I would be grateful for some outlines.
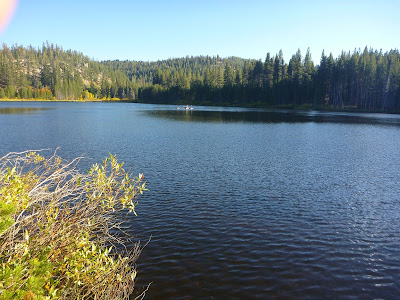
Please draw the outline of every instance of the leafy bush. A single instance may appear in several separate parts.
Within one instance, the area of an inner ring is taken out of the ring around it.
[[[87,174],[80,173],[76,168],[80,158],[65,163],[55,152],[48,160],[34,151],[22,153],[11,153],[0,159],[0,298],[5,299],[127,299],[133,290],[136,271],[134,264],[140,252],[140,243],[135,243],[133,249],[128,250],[125,244],[129,238],[122,233],[116,212],[127,210],[134,213],[138,195],[146,191],[142,173],[133,179],[117,161],[115,156],[111,155],[100,165],[94,165]]]

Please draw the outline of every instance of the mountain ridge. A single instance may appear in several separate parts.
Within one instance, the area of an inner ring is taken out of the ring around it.
[[[284,61],[282,51],[272,57],[268,52],[265,60],[245,59],[234,56],[223,58],[216,56],[190,56],[148,62],[129,60],[112,60],[96,61],[78,51],[66,50],[59,46],[47,43],[42,48],[26,47],[15,45],[8,47],[5,43],[0,51],[0,98],[23,98],[65,100],[122,99],[153,103],[224,105],[289,107],[294,106],[321,107],[337,109],[350,109],[368,111],[385,111],[392,112],[400,110],[400,55],[398,50],[392,50],[384,53],[373,49],[356,50],[352,53],[344,52],[336,58],[323,52],[319,64],[315,65],[308,50],[304,58],[299,50],[292,56],[288,63]]]

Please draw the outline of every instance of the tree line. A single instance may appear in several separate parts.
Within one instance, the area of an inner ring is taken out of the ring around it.
[[[66,50],[56,45],[45,43],[41,48],[25,47],[14,45],[9,47],[4,43],[0,52],[0,98],[41,99],[73,100],[84,99],[88,100],[95,99],[134,99],[139,87],[130,81],[127,76],[120,71],[111,69],[99,62],[92,60],[77,51]]]
[[[314,64],[309,48],[304,56],[299,49],[286,63],[282,51],[275,55],[267,54],[264,61],[234,57],[222,58],[218,56],[201,56],[170,59],[153,62],[131,61],[95,61],[75,51],[65,51],[61,48],[47,43],[39,49],[3,45],[0,55],[0,97],[75,99],[127,99],[152,103],[222,105],[243,106],[304,107],[400,112],[400,54],[398,50],[383,52],[365,47],[364,51],[356,48],[353,52],[343,52],[336,58],[323,52],[318,65]]]

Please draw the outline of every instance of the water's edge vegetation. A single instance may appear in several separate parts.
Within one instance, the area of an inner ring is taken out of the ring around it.
[[[20,153],[12,153],[0,158],[0,298],[8,299],[128,299],[133,290],[136,276],[135,262],[140,254],[141,248],[139,242],[133,243],[119,228],[121,223],[115,213],[127,211],[134,213],[138,195],[146,190],[142,173],[133,179],[117,161],[115,156],[111,155],[100,165],[94,165],[88,173],[81,173],[76,168],[80,158],[66,163],[55,153],[48,159],[35,152],[28,151]]]
[[[352,53],[344,51],[336,58],[323,52],[318,65],[313,62],[310,50],[303,56],[299,49],[286,63],[282,51],[275,55],[267,54],[264,61],[231,57],[227,58],[204,56],[177,58],[154,62],[130,61],[96,61],[76,51],[66,50],[56,45],[46,43],[40,48],[3,45],[0,51],[0,99],[98,100],[128,100],[138,102],[170,104],[185,104],[260,107],[310,108],[361,111],[400,112],[400,52],[396,49],[384,53],[367,47],[363,50],[355,49]]]

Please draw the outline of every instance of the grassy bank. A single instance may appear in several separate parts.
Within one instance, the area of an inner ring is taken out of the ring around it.
[[[11,153],[0,159],[0,299],[127,299],[133,290],[136,275],[135,262],[140,252],[139,243],[127,248],[128,237],[122,234],[116,212],[125,210],[134,213],[138,195],[146,189],[142,174],[132,179],[112,155],[100,165],[94,165],[88,173],[80,173],[76,168],[79,159],[69,162],[65,162],[55,154],[46,159],[35,152]]]
[[[46,99],[16,99],[0,98],[0,102],[133,102],[133,100],[123,99],[124,100],[118,99],[103,99],[77,100],[66,100]]]

